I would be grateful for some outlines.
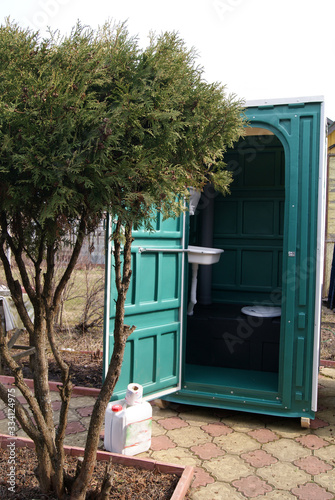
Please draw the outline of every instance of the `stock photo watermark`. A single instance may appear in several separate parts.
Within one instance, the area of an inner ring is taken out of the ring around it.
[[[213,0],[213,6],[219,18],[222,20],[228,15],[226,14],[230,14],[238,7],[243,3],[243,0]]]
[[[236,318],[238,324],[236,329],[236,333],[225,332],[223,336],[226,346],[230,354],[234,354],[235,350],[236,344],[243,344],[245,340],[249,338],[253,333],[255,329],[263,324],[263,317],[258,317],[248,316],[244,318],[240,316]]]
[[[27,22],[29,26],[37,30],[39,30],[47,28],[53,18],[54,18],[61,13],[62,8],[69,4],[70,4],[71,0],[39,0],[38,5],[34,11],[26,17]]]
[[[15,494],[16,480],[16,442],[14,438],[7,446],[7,467],[8,465],[7,477],[8,491]],[[12,437],[16,437],[16,426],[15,403],[15,388],[9,388],[7,394],[8,394],[7,401],[7,408],[8,430],[8,435]]]
[[[251,336],[257,328],[261,327],[264,321],[264,318],[260,316],[239,316],[237,319],[237,327],[235,333],[224,331],[223,338],[230,354],[234,354],[236,346],[244,343],[244,341],[251,337]],[[299,290],[301,280],[305,280],[315,271],[317,263],[315,258],[309,257],[304,260],[300,266],[296,266],[294,272],[290,271],[283,273],[282,278],[283,285],[291,292]],[[283,308],[286,299],[282,295],[282,289],[279,287],[273,289],[270,295],[269,299],[272,305],[278,307],[279,302]],[[268,306],[268,301],[263,304],[261,303],[255,304],[255,306]]]

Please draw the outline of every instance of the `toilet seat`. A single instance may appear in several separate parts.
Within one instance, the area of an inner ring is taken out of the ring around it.
[[[257,317],[277,317],[281,316],[281,307],[265,306],[246,306],[241,309],[241,312],[247,315]]]

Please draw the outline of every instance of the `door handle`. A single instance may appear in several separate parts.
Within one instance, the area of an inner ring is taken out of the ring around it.
[[[164,248],[153,248],[139,247],[138,250],[139,253],[148,252],[153,252],[176,253],[184,253],[190,251],[187,249],[182,249]]]

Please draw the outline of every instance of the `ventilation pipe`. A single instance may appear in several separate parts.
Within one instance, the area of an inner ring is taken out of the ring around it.
[[[198,209],[201,213],[201,223],[200,246],[208,247],[212,248],[213,246],[214,211],[214,201],[216,193],[212,184],[207,184],[204,189]],[[199,276],[198,299],[199,304],[208,305],[212,303],[212,295],[211,291],[212,285],[212,265],[199,266]]]

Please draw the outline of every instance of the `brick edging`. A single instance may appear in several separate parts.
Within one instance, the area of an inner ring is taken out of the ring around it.
[[[123,455],[101,450],[97,450],[96,460],[103,460],[108,461],[112,460],[112,462],[127,466],[135,466],[147,470],[156,470],[162,473],[167,473],[179,475],[179,480],[172,496],[170,500],[182,500],[185,496],[192,482],[194,474],[194,467],[161,462],[147,458],[135,458],[137,457]],[[13,443],[15,440],[15,447],[20,448],[22,447],[35,448],[34,442],[29,438],[17,436],[12,437],[5,434],[0,434],[0,448],[5,449],[9,443]],[[83,456],[84,452],[84,448],[64,445],[65,454],[72,456]]]
[[[84,387],[78,386],[74,386],[71,394],[77,395],[97,397],[100,393],[100,389],[94,388]],[[15,381],[14,377],[10,376],[0,375],[0,382],[4,384],[13,384]],[[58,386],[61,385],[61,382],[49,381],[49,387],[51,391],[56,391]],[[23,379],[29,388],[33,388],[34,386],[32,379]]]
[[[320,366],[331,368],[335,368],[335,361],[331,360],[321,360],[320,362]]]

